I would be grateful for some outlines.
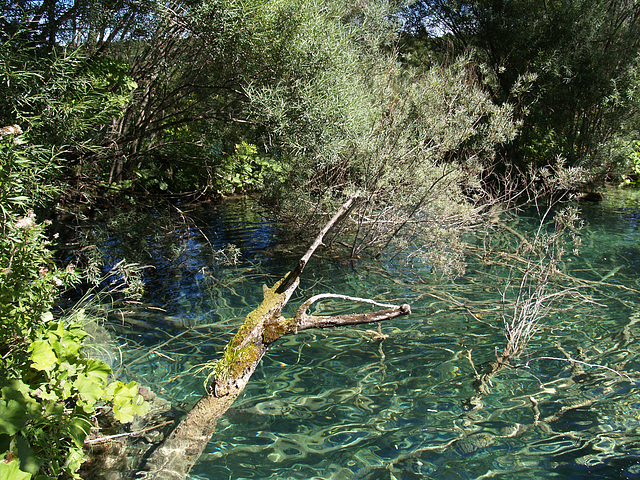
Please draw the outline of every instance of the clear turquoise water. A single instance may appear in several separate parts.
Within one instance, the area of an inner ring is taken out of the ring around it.
[[[585,224],[581,256],[567,258],[566,271],[582,278],[605,283],[590,291],[599,303],[562,303],[544,320],[545,330],[534,338],[521,361],[531,360],[530,368],[504,369],[494,379],[490,394],[483,396],[481,409],[465,410],[465,403],[473,394],[474,371],[467,357],[469,349],[476,368],[495,357],[495,350],[503,348],[498,271],[472,262],[464,276],[454,280],[437,279],[424,267],[394,262],[352,265],[315,257],[309,264],[292,307],[313,293],[330,292],[374,298],[384,302],[410,303],[414,314],[381,324],[385,340],[374,340],[375,326],[303,332],[274,344],[241,397],[221,420],[215,435],[192,473],[192,479],[434,479],[519,478],[606,479],[640,478],[639,312],[640,268],[640,192],[611,192],[603,203],[580,205]],[[196,223],[174,228],[171,239],[145,232],[147,256],[158,268],[149,276],[143,304],[127,305],[125,315],[113,315],[113,327],[119,332],[123,358],[121,372],[187,408],[202,395],[205,374],[196,372],[198,365],[215,358],[245,317],[261,300],[261,283],[271,284],[296,262],[298,256],[280,249],[275,225],[249,205],[241,203],[189,213]],[[236,266],[215,265],[209,251],[233,242],[243,254]],[[603,368],[580,366],[559,360],[535,360],[540,356],[563,357],[562,349],[575,357],[581,347],[586,362],[606,366],[626,373],[630,380]],[[108,261],[116,261],[123,250],[122,235],[114,234],[103,246]],[[482,312],[477,319],[442,295],[465,297],[468,306]],[[351,305],[327,302],[322,307],[325,313],[347,312]],[[536,423],[535,419],[555,416],[555,421]]]

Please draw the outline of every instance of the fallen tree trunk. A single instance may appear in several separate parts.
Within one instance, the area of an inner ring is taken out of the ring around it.
[[[293,318],[285,318],[280,315],[282,310],[299,284],[299,277],[306,264],[330,229],[346,215],[355,199],[351,197],[338,211],[325,226],[299,262],[296,268],[270,288],[263,286],[264,298],[260,305],[247,316],[244,323],[226,347],[223,356],[214,367],[215,379],[210,389],[159,447],[148,458],[144,472],[145,478],[157,480],[183,480],[199,458],[213,434],[218,420],[229,408],[243,390],[269,346],[283,335],[294,334],[300,330],[376,322],[411,313],[409,305],[391,305],[378,303],[368,299],[328,294],[315,296],[303,303]],[[308,308],[315,302],[329,297],[367,303],[386,308],[375,312],[334,316],[319,316],[307,315]]]

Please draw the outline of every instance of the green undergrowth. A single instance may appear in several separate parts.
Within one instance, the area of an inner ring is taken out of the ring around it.
[[[48,221],[39,222],[34,212],[55,189],[42,180],[42,172],[53,163],[58,153],[29,143],[17,128],[14,133],[0,137],[0,326],[0,452],[0,480],[39,479],[79,479],[78,469],[84,460],[84,442],[101,412],[112,411],[115,418],[124,423],[130,422],[135,414],[145,414],[149,407],[140,396],[135,382],[125,384],[113,378],[110,367],[102,361],[88,357],[83,351],[83,342],[87,336],[84,326],[90,320],[81,308],[64,312],[55,320],[52,311],[54,303],[64,290],[78,284],[82,276],[74,265],[58,266],[53,259],[51,242],[56,240],[47,235]]]
[[[124,424],[132,421],[135,414],[146,414],[149,408],[140,395],[135,382],[111,381],[111,368],[102,361],[88,357],[82,352],[83,340],[88,336],[83,327],[83,316],[81,312],[68,321],[56,321],[51,318],[36,330],[31,341],[13,345],[11,355],[2,359],[0,386],[2,394],[0,402],[0,448],[6,453],[5,461],[0,463],[0,478],[80,478],[77,472],[84,460],[83,445],[92,428],[101,405],[110,404],[115,418]]]

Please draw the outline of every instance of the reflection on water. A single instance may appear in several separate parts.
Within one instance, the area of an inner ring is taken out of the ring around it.
[[[492,359],[505,342],[500,329],[498,285],[486,268],[471,265],[466,276],[451,282],[437,281],[428,272],[393,264],[347,266],[315,257],[305,271],[294,308],[302,298],[323,291],[375,298],[386,302],[411,303],[414,314],[382,324],[385,340],[376,340],[370,327],[305,332],[281,340],[270,349],[242,396],[222,420],[202,459],[192,470],[193,479],[346,479],[605,478],[640,478],[640,385],[636,380],[640,366],[638,351],[640,244],[640,193],[612,192],[602,204],[581,205],[584,221],[582,256],[567,259],[565,271],[597,283],[597,304],[571,304],[545,319],[550,328],[533,340],[526,355],[530,368],[506,369],[494,378],[490,394],[482,397],[482,407],[468,411],[463,404],[473,393],[474,368]],[[275,225],[244,204],[190,213],[195,223],[174,230],[172,239],[149,236],[148,246],[157,268],[149,279],[144,305],[133,307],[117,327],[123,345],[124,374],[152,387],[175,402],[194,403],[203,392],[204,374],[193,373],[198,365],[217,356],[244,317],[261,299],[261,284],[279,278],[298,258],[278,249]],[[430,294],[438,289],[463,295],[471,302],[495,298],[495,313],[488,307],[478,317]],[[238,265],[217,264],[210,251],[234,244],[243,252]],[[627,373],[632,381],[605,369],[540,357],[563,357],[563,352],[583,358],[585,363],[603,365]],[[322,305],[324,312],[343,312],[351,306],[331,301]],[[112,238],[110,255],[117,262],[120,238]],[[392,276],[424,281],[401,284]]]

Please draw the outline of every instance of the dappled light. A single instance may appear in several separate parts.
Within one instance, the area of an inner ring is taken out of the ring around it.
[[[384,302],[412,304],[412,316],[383,322],[380,334],[370,327],[302,333],[275,342],[237,401],[219,421],[217,430],[191,474],[196,478],[343,478],[347,475],[356,478],[419,478],[426,476],[465,478],[491,474],[514,475],[527,471],[542,479],[561,469],[568,476],[613,469],[621,475],[634,475],[638,421],[636,385],[640,358],[635,342],[638,319],[636,300],[640,288],[635,274],[640,196],[635,192],[611,192],[604,204],[580,206],[583,222],[581,256],[568,252],[559,270],[577,277],[573,285],[593,301],[566,297],[552,303],[519,356],[493,375],[484,394],[478,396],[474,384],[477,374],[507,346],[502,317],[509,305],[503,291],[513,276],[512,265],[482,262],[471,254],[466,275],[453,280],[434,275],[427,266],[410,266],[397,256],[391,261],[362,262],[351,265],[320,256],[311,260],[299,287],[302,299],[326,290],[373,298]],[[215,274],[220,281],[199,291],[168,281],[161,284],[175,295],[184,291],[183,307],[154,302],[160,292],[149,292],[146,301],[121,318],[114,314],[112,326],[121,346],[121,373],[155,389],[158,394],[189,409],[203,393],[207,372],[196,373],[201,365],[218,357],[247,314],[262,300],[262,282],[271,283],[296,261],[297,255],[276,240],[269,248],[275,255],[257,251],[241,254],[238,265],[220,265]],[[539,227],[533,211],[508,221],[509,227],[528,239]],[[336,315],[355,312],[352,303],[326,297],[315,313]],[[228,289],[240,287],[238,300],[209,305],[197,315],[191,313],[212,288],[221,292],[218,298],[236,298]],[[522,240],[506,230],[504,239],[517,247]],[[245,222],[245,230],[236,230],[240,241],[254,226]],[[162,270],[153,270],[149,278],[165,276]],[[183,326],[175,322],[184,316],[191,319]],[[206,233],[207,223],[197,224]],[[171,314],[160,311],[172,306]],[[205,265],[190,265],[195,271]]]

